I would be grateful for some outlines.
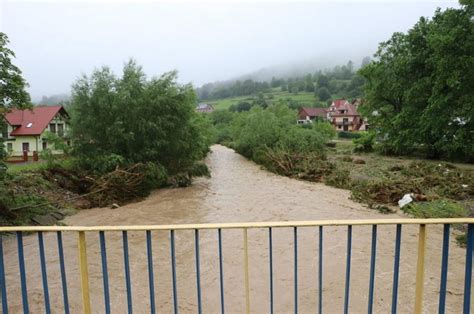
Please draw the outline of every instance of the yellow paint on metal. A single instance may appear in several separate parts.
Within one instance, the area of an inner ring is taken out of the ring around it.
[[[0,232],[13,232],[17,231],[30,232],[36,232],[41,231],[45,232],[66,231],[135,231],[158,230],[181,230],[204,229],[231,229],[254,228],[261,228],[296,227],[333,226],[362,225],[380,225],[411,224],[474,224],[474,218],[444,218],[422,219],[412,219],[407,218],[403,219],[372,219],[350,220],[325,220],[303,221],[258,222],[228,223],[192,224],[160,225],[143,225],[121,226],[18,226],[0,227]]]
[[[415,305],[415,313],[422,313],[423,309],[424,280],[425,266],[426,237],[426,224],[420,224],[419,232],[418,253],[417,267],[416,280]]]
[[[244,267],[245,287],[246,308],[246,313],[249,314],[250,312],[250,300],[249,279],[249,270],[248,249],[248,239],[247,230],[245,227],[243,230],[243,238],[244,258]]]
[[[87,254],[86,245],[85,232],[80,230],[79,235],[79,257],[80,269],[81,281],[82,295],[83,313],[87,314],[91,313],[90,303],[89,282],[88,275]]]

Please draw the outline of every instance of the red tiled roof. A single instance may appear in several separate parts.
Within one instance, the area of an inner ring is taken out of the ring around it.
[[[12,136],[33,135],[40,135],[45,129],[48,125],[51,120],[62,110],[67,116],[67,114],[62,106],[41,106],[39,107],[35,107],[31,109],[22,110],[18,109],[13,109],[5,114],[5,118],[9,124],[17,128],[11,133]]]
[[[325,117],[326,115],[326,108],[317,108],[305,107],[300,109],[300,116],[302,112],[306,113],[309,116],[314,116]]]
[[[331,116],[359,116],[359,114],[355,105],[346,101],[342,104],[341,105],[340,103],[338,108],[336,104],[336,108],[337,107],[336,111],[331,114]],[[337,112],[341,110],[347,111],[344,113],[339,113]]]
[[[337,100],[333,100],[332,105],[333,103],[336,108],[336,109],[340,109],[338,108],[342,106],[348,101],[345,99],[335,99]]]

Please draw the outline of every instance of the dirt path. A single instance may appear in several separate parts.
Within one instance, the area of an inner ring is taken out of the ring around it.
[[[269,173],[225,147],[216,145],[207,160],[212,172],[212,178],[199,180],[189,188],[157,190],[145,200],[116,209],[99,208],[83,211],[64,220],[67,225],[124,225],[297,220],[389,218],[400,218],[396,214],[382,215],[350,200],[348,191],[336,189],[324,185],[294,180]],[[324,272],[323,305],[325,313],[340,313],[343,307],[345,266],[346,228],[327,227],[324,236]],[[223,230],[225,308],[227,312],[242,313],[245,307],[244,282],[242,267],[242,230]],[[274,278],[275,312],[293,312],[293,229],[276,229],[274,233]],[[314,312],[317,305],[317,264],[317,230],[313,228],[300,228],[298,233],[299,312]],[[268,230],[249,230],[251,312],[269,312]],[[350,303],[351,312],[367,312],[367,306],[371,227],[354,227]],[[176,246],[179,308],[181,312],[196,312],[195,265],[193,231],[176,231]],[[391,304],[395,226],[380,226],[378,232],[374,312],[388,312]],[[220,312],[217,231],[201,231],[201,265],[203,312]],[[403,227],[398,308],[400,313],[413,312],[417,243],[417,226]],[[136,313],[149,312],[149,299],[145,236],[143,232],[129,233],[133,304]],[[165,232],[154,232],[153,239],[156,302],[159,312],[172,312],[169,234]],[[113,312],[120,313],[127,312],[121,233],[106,233],[110,291]],[[428,240],[425,293],[425,308],[427,312],[437,312],[441,255],[442,227],[431,225],[428,229]],[[451,240],[448,280],[447,312],[461,313],[465,252]],[[43,312],[43,296],[36,236],[26,236],[25,246],[30,308],[32,312]],[[104,312],[103,288],[98,234],[87,234],[92,305],[93,312]],[[81,312],[80,286],[78,275],[76,234],[63,234],[64,242],[71,313]],[[16,242],[14,238],[5,240],[4,247],[10,310],[14,313],[21,312],[21,304]],[[49,288],[54,312],[62,312],[62,297],[55,234],[45,234],[47,255]]]

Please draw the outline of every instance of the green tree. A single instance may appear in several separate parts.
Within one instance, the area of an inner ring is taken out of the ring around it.
[[[83,166],[93,168],[96,160],[110,156],[119,156],[129,163],[152,162],[163,165],[169,173],[176,173],[191,166],[194,162],[203,158],[207,152],[211,139],[206,138],[203,128],[204,122],[199,120],[194,110],[196,98],[192,85],[179,85],[176,81],[176,72],[169,72],[158,78],[147,79],[141,67],[132,60],[125,64],[122,76],[117,78],[107,67],[95,71],[90,77],[84,76],[74,84],[71,103],[74,112],[72,124],[72,134],[74,138],[74,153],[81,160],[88,163]]]
[[[352,78],[348,86],[347,87],[347,91],[346,93],[349,98],[357,98],[362,96],[363,92],[363,87],[365,83],[365,78],[360,75],[355,74]]]
[[[7,47],[9,40],[5,33],[0,32],[0,114],[2,114],[12,107],[25,108],[31,105],[30,102],[30,97],[26,90],[27,84],[23,77],[20,69],[11,62],[15,57],[15,53]],[[7,154],[4,148],[3,140],[0,136],[0,161],[4,159],[7,155]],[[6,125],[3,119],[0,119],[0,130],[4,129]]]
[[[266,101],[263,93],[259,93],[256,98],[253,102],[253,106],[259,106],[263,108],[267,108],[268,106],[268,105],[267,101]]]
[[[61,137],[54,133],[46,131],[42,140],[47,142],[48,146],[47,148],[41,151],[40,156],[43,159],[47,161],[48,166],[52,166],[56,164],[56,162],[64,157],[68,157],[70,155],[71,147],[67,144],[68,138]],[[61,154],[55,154],[54,151],[61,151]]]
[[[329,99],[331,96],[330,92],[329,91],[326,87],[323,87],[318,89],[318,97],[321,101],[325,101]]]
[[[423,153],[428,157],[473,160],[474,156],[474,73],[474,25],[469,5],[457,9],[437,10],[432,19],[420,18],[419,22],[406,33],[396,33],[387,41],[381,44],[372,63],[360,70],[360,74],[367,80],[365,91],[366,102],[361,109],[369,116],[371,128],[375,128],[383,139],[381,145],[386,152],[397,154]]]
[[[329,80],[327,76],[322,74],[318,76],[317,82],[317,86],[319,89],[323,87],[329,88]]]

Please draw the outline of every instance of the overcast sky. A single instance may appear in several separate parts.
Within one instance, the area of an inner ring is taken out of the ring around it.
[[[37,100],[42,96],[70,92],[70,86],[81,73],[89,74],[95,68],[106,64],[118,73],[127,59],[133,57],[142,65],[148,75],[153,76],[174,69],[178,69],[180,82],[191,82],[197,86],[210,81],[224,80],[270,66],[294,62],[321,59],[344,62],[352,58],[357,65],[361,56],[374,54],[379,42],[388,39],[394,31],[407,31],[421,16],[431,16],[437,7],[457,7],[457,1],[407,1],[385,2],[381,1],[359,2],[355,1],[275,2],[265,1],[253,2],[231,1],[215,2],[179,3],[142,1],[138,3],[105,1],[95,2],[72,2],[12,1],[0,0],[0,30],[6,33],[17,56],[15,63],[21,68],[30,86],[29,90],[33,98]]]

